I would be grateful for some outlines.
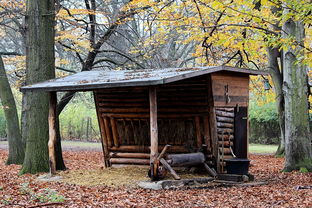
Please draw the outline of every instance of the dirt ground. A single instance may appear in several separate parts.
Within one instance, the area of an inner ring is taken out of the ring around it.
[[[16,165],[7,166],[4,164],[7,157],[7,150],[0,148],[0,207],[108,207],[220,207],[224,208],[229,207],[312,207],[312,189],[307,188],[312,185],[312,174],[295,172],[291,173],[284,173],[280,172],[283,166],[283,159],[274,157],[269,155],[250,155],[251,163],[250,172],[255,175],[256,181],[268,181],[267,185],[248,187],[226,187],[208,188],[202,187],[195,189],[191,189],[161,190],[157,191],[151,190],[146,190],[121,184],[119,186],[97,185],[96,181],[101,180],[97,175],[87,174],[93,170],[100,172],[102,169],[102,153],[95,151],[64,151],[65,164],[66,163],[68,170],[59,174],[70,178],[71,174],[76,173],[76,181],[81,181],[81,183],[67,181],[43,182],[38,182],[37,178],[40,174],[34,175],[27,174],[20,176],[18,174],[20,166]],[[128,177],[130,170],[118,177]],[[82,177],[78,178],[78,175],[86,175],[89,177]],[[56,200],[59,196],[63,200]]]

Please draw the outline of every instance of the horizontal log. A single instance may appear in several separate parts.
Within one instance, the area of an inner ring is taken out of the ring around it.
[[[127,102],[131,102],[129,103],[133,102],[135,103],[142,102],[148,102],[148,98],[147,97],[145,98],[146,97],[142,98],[133,98],[129,99],[117,98],[101,97],[98,97],[98,101],[101,102],[121,102],[119,103]]]
[[[100,101],[99,104],[99,106],[115,108],[123,108],[127,107],[131,108],[138,107],[148,107],[150,103],[146,102],[134,102],[130,103],[124,102],[106,102]],[[208,103],[206,102],[187,102],[167,101],[161,101],[157,103],[160,108],[165,107],[175,106],[179,107],[183,107],[198,106],[207,107]]]
[[[230,112],[234,112],[234,108],[217,108],[216,110]]]
[[[230,148],[225,148],[219,147],[220,154],[220,158],[222,154],[222,150],[224,153],[224,155],[232,155],[231,150]]]
[[[249,99],[250,98],[245,99],[245,101],[240,101],[242,100],[234,102],[233,99],[230,103],[226,103],[225,101],[222,101],[214,100],[214,106],[219,107],[234,107],[238,105],[241,107],[248,107],[248,103]]]
[[[207,96],[202,95],[198,96],[194,96],[190,95],[186,96],[178,95],[180,96],[167,95],[169,96],[162,96],[158,97],[158,101],[160,102],[173,101],[177,101],[183,102],[187,101],[194,102],[207,102],[208,99]],[[142,96],[127,98],[123,98],[122,96],[114,97],[109,97],[99,96],[98,99],[99,102],[111,102],[130,103],[134,103],[141,102],[145,103],[148,101],[148,97],[146,96]]]
[[[111,164],[135,164],[144,165],[148,165],[150,164],[150,160],[149,159],[145,159],[129,158],[111,158],[110,161]]]
[[[226,112],[218,110],[215,111],[217,116],[228,117],[233,118],[234,116],[234,112]]]
[[[217,127],[228,128],[234,128],[234,124],[232,123],[217,122]]]
[[[218,141],[219,146],[222,146],[222,142],[223,143],[225,147],[233,146],[233,142],[227,141],[221,142],[223,141]]]
[[[110,152],[110,158],[135,158],[148,159],[150,158],[150,154],[148,153],[135,153],[119,152]]]
[[[223,135],[222,134],[222,133],[224,134],[228,134],[226,135],[230,134],[228,133],[233,134],[234,132],[234,130],[230,128],[217,128],[218,135],[219,134]]]
[[[164,98],[172,96],[188,97],[191,97],[192,95],[198,97],[207,97],[207,94],[205,93],[207,89],[205,88],[199,88],[195,89],[179,89],[181,90],[176,89],[168,90],[162,90],[157,92],[159,93],[158,96],[159,98],[164,97]],[[121,93],[116,93],[112,92],[112,93],[104,95],[104,94],[99,95],[99,98],[104,99],[116,99],[120,98],[125,100],[130,99],[130,100],[133,99],[138,98],[136,99],[143,98],[144,98],[149,95],[145,92],[141,92],[137,93],[135,92],[131,93],[127,92]]]
[[[218,116],[216,117],[218,122],[225,122],[230,123],[234,123],[234,118],[224,117]]]
[[[150,147],[148,146],[130,145],[124,145],[117,147],[113,147],[109,148],[110,151],[123,152],[131,152],[149,153],[150,151]],[[170,148],[168,148],[168,152],[183,153],[188,152],[188,150],[183,146],[170,146]],[[158,150],[161,151],[164,147],[164,145],[159,145]]]
[[[223,136],[225,141],[232,140],[234,139],[234,136],[232,135],[229,136],[228,134],[224,135]],[[222,141],[222,135],[220,134],[218,134],[218,140],[221,141]]]
[[[158,108],[158,112],[175,113],[208,113],[208,107],[199,107],[195,108],[190,106],[188,109],[187,107],[181,108],[178,107],[174,108]],[[137,107],[131,108],[114,108],[100,107],[99,110],[100,112],[107,113],[147,113],[149,112],[149,108],[135,108]]]
[[[233,156],[228,154],[224,154],[223,160],[230,159],[234,158],[233,157]],[[220,155],[220,162],[222,159],[222,155]]]
[[[192,118],[195,116],[204,116],[209,114],[207,113],[169,113],[163,113],[159,112],[158,115],[158,119],[167,119],[171,118],[175,119],[180,118]],[[102,111],[102,116],[108,117],[121,118],[138,118],[136,119],[143,118],[149,118],[149,113],[103,113]]]
[[[181,167],[182,166],[194,166],[202,164],[205,162],[205,155],[202,153],[190,153],[188,154],[169,154],[166,159],[171,166]]]

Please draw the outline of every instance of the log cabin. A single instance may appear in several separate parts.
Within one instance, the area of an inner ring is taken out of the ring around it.
[[[165,146],[169,144],[168,153],[195,153],[200,151],[204,152],[208,165],[215,168],[219,174],[227,171],[224,160],[235,156],[239,158],[247,158],[248,136],[248,123],[249,75],[265,75],[266,72],[226,66],[218,66],[217,67],[177,68],[134,70],[86,71],[60,78],[22,87],[20,91],[45,91],[50,93],[49,128],[49,155],[53,172],[55,168],[54,148],[56,139],[55,128],[57,97],[57,92],[66,91],[93,91],[100,130],[104,161],[104,166],[109,167],[113,165],[151,165]]]

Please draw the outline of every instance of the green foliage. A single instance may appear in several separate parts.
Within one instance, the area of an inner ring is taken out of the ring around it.
[[[43,193],[40,193],[36,195],[36,197],[41,203],[50,202],[63,202],[67,199],[63,196],[58,194],[59,193],[55,190],[46,188],[46,189],[43,190]]]
[[[93,98],[92,98],[91,94],[87,93],[78,94],[71,103],[66,106],[66,107],[62,112],[60,116],[60,125],[62,138],[67,139],[86,141],[98,141],[100,137],[97,117]]]
[[[249,114],[249,119],[252,120],[254,119],[255,120],[259,122],[277,121],[278,119],[278,114],[276,108],[276,104],[272,102],[268,103],[265,104],[261,106],[256,104],[256,102],[252,100],[250,103]]]
[[[39,190],[39,192],[38,193],[34,192],[34,190],[29,187],[29,183],[25,183],[21,184],[19,191],[21,195],[28,195],[30,196],[32,200],[38,201],[42,203],[50,202],[52,203],[63,202],[67,199],[63,196],[58,194],[58,193],[56,190],[47,188],[45,189]]]
[[[302,166],[299,170],[300,173],[308,173],[309,172],[307,168],[303,167]]]
[[[5,138],[7,136],[6,129],[6,119],[4,113],[3,107],[0,101],[0,138]],[[19,115],[20,117],[21,109],[22,97],[22,93],[17,89],[13,87],[12,86],[12,91],[15,98],[17,109]]]

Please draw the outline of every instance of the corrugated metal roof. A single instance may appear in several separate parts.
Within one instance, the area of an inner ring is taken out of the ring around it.
[[[22,87],[21,91],[33,90],[52,91],[84,91],[102,88],[107,88],[131,86],[140,86],[159,85],[194,77],[219,71],[229,71],[248,74],[252,75],[267,74],[266,72],[226,66],[219,66],[217,67],[209,67],[187,68],[177,68],[155,69],[129,70],[92,71],[86,71],[60,78]]]

